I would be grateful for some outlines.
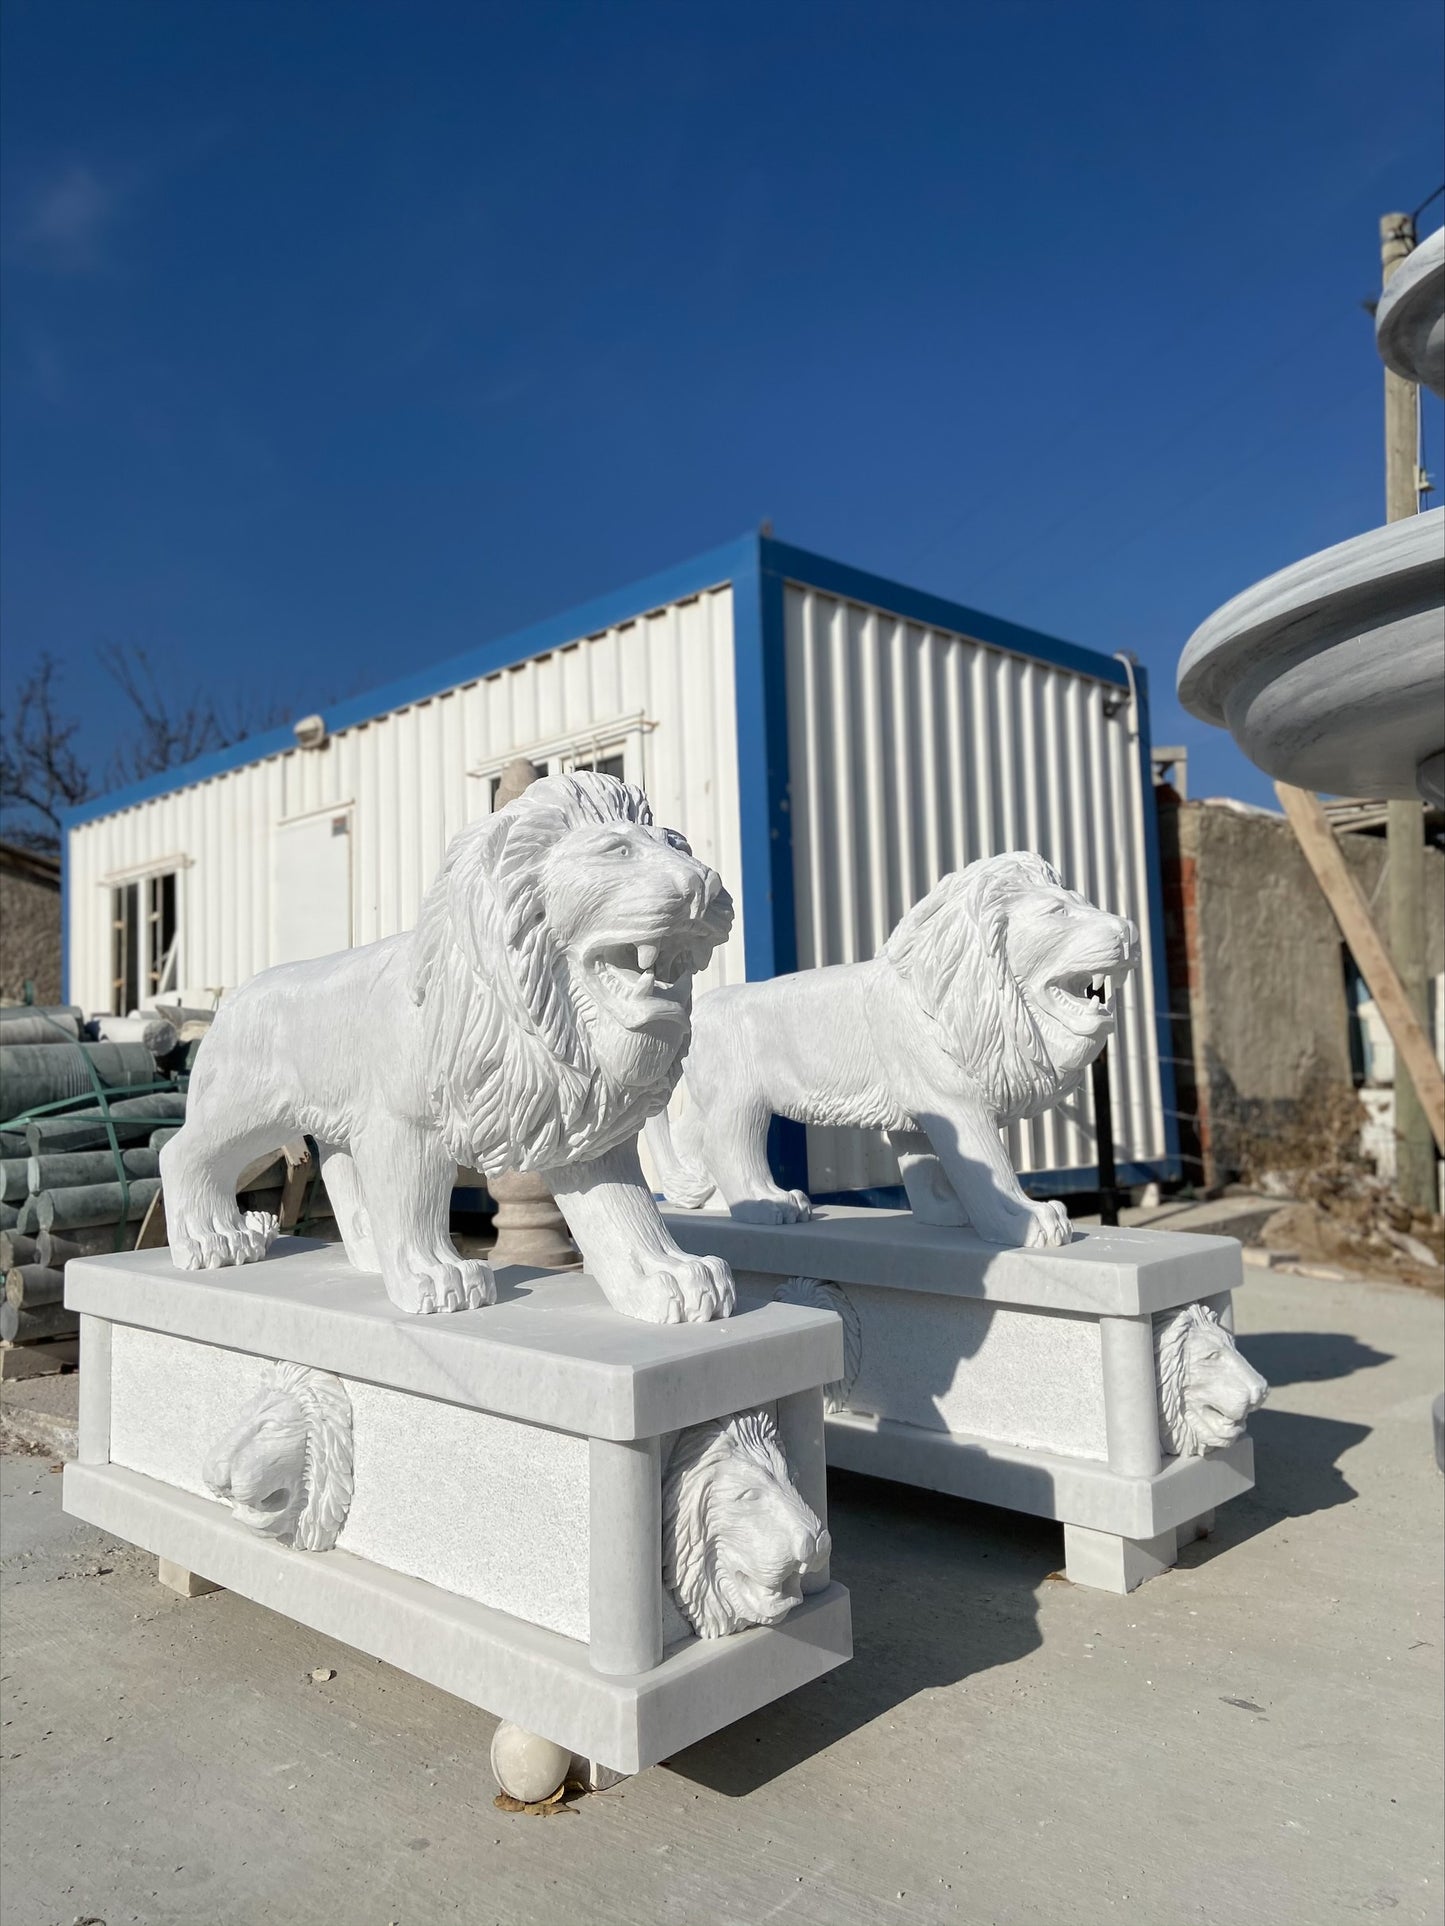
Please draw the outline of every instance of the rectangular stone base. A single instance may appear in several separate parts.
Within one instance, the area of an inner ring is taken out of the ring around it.
[[[813,1567],[802,1575],[803,1600],[776,1626],[699,1639],[662,1583],[663,1481],[675,1432],[760,1406],[774,1419],[795,1487],[826,1523],[821,1385],[842,1367],[841,1329],[831,1311],[764,1305],[717,1323],[661,1327],[620,1316],[586,1277],[504,1271],[497,1305],[457,1314],[408,1318],[387,1301],[380,1279],[354,1272],[338,1249],[281,1239],[264,1261],[236,1270],[179,1273],[163,1249],[72,1262],[66,1294],[82,1316],[81,1461],[66,1472],[66,1509],[157,1554],[163,1580],[189,1596],[220,1585],[386,1660],[615,1772],[633,1773],[827,1671],[850,1656],[848,1594]],[[298,1420],[276,1416],[277,1362],[326,1375],[306,1396],[325,1399],[330,1429],[305,1438],[305,1463],[344,1463],[324,1548],[304,1550],[269,1535],[300,1475],[262,1457],[255,1527],[239,1520],[211,1488],[235,1462],[257,1463],[256,1400],[270,1400],[266,1451]]]
[[[735,1267],[741,1303],[831,1302],[847,1322],[845,1378],[831,1384],[825,1446],[829,1465],[1057,1520],[1066,1526],[1068,1575],[1078,1583],[1125,1591],[1174,1563],[1177,1533],[1254,1484],[1252,1446],[1247,1436],[1202,1457],[1167,1457],[1162,1449],[1153,1324],[1155,1316],[1200,1301],[1231,1325],[1233,1291],[1243,1279],[1240,1247],[1233,1239],[1143,1230],[1078,1231],[1060,1250],[1001,1250],[970,1231],[922,1223],[907,1212],[827,1206],[807,1224],[762,1227],[716,1212],[666,1211],[669,1228],[685,1249],[722,1256]]]
[[[753,1628],[716,1641],[687,1640],[644,1675],[607,1677],[591,1670],[586,1645],[340,1551],[308,1558],[235,1524],[224,1508],[118,1467],[70,1464],[64,1472],[66,1511],[222,1586],[622,1773],[636,1773],[823,1674],[852,1656],[848,1594],[838,1584],[802,1602],[778,1628]]]

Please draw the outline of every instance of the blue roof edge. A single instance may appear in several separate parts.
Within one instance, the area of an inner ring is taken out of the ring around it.
[[[1121,664],[1112,657],[766,536],[750,533],[665,570],[328,708],[325,721],[331,734],[368,723],[567,644],[732,579],[740,570],[755,568],[848,599],[881,607],[898,616],[1115,684],[1128,682]],[[284,726],[243,740],[61,812],[65,831],[295,748],[293,729]]]
[[[803,586],[819,589],[856,602],[873,605],[921,625],[956,633],[978,642],[1062,667],[1123,688],[1129,682],[1122,664],[1111,655],[1009,621],[765,536],[762,540],[763,567]]]
[[[755,556],[758,537],[754,532],[646,578],[345,701],[328,706],[324,717],[331,734],[376,720],[565,645],[726,582]],[[240,741],[141,781],[99,796],[62,813],[62,827],[67,830],[297,747],[292,729],[287,725]]]

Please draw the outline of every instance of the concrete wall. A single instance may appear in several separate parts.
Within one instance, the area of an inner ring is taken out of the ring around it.
[[[54,861],[7,845],[0,849],[0,1003],[22,1002],[27,980],[33,982],[36,1002],[58,1003],[61,993],[61,905],[58,867]]]
[[[1158,791],[1166,910],[1166,938],[1186,1179],[1211,1185],[1235,1175],[1244,1140],[1297,1126],[1302,1100],[1352,1083],[1344,946],[1338,927],[1284,818],[1213,802],[1180,802],[1167,787]],[[1384,921],[1387,855],[1384,837],[1348,833],[1340,838],[1344,853],[1378,919]],[[1445,967],[1445,856],[1432,849],[1426,853],[1428,970],[1433,977]]]

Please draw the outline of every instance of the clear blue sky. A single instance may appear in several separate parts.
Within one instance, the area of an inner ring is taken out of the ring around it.
[[[771,518],[781,537],[1095,647],[1135,649],[1154,677],[1156,739],[1189,743],[1193,791],[1267,799],[1268,786],[1221,735],[1180,716],[1173,667],[1196,622],[1258,576],[1383,520],[1380,375],[1364,301],[1378,289],[1378,216],[1415,206],[1441,182],[1444,49],[1438,0],[1276,0],[1271,4],[746,4],[445,4],[440,0],[3,0],[3,597],[6,690],[41,647],[57,653],[99,759],[116,702],[90,663],[96,643],[142,644],[178,686],[253,690],[297,715],[641,577]],[[1430,460],[1443,481],[1439,406],[1430,405]]]

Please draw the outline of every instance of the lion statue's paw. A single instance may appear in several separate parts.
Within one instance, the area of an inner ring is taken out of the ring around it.
[[[482,1261],[448,1257],[434,1260],[413,1269],[402,1279],[400,1290],[393,1289],[388,1281],[388,1292],[401,1310],[424,1315],[484,1308],[494,1303],[496,1298],[495,1279],[489,1266]]]
[[[731,1205],[730,1212],[733,1218],[740,1221],[769,1226],[806,1222],[812,1218],[812,1204],[806,1193],[792,1189],[775,1197],[742,1200]]]
[[[1046,1249],[1064,1246],[1070,1242],[1072,1233],[1066,1207],[1056,1200],[1047,1200],[1030,1206],[1028,1228],[1022,1245],[1028,1249]]]
[[[242,1216],[237,1214],[233,1222],[211,1223],[200,1229],[184,1225],[169,1227],[169,1238],[172,1260],[178,1267],[187,1270],[217,1269],[260,1261],[266,1254],[278,1231],[278,1219],[270,1213],[248,1212]]]
[[[691,1257],[681,1253],[648,1260],[648,1268],[637,1272],[623,1284],[607,1292],[611,1303],[626,1315],[661,1324],[708,1321],[729,1317],[735,1306],[735,1290],[731,1270],[724,1260],[713,1257]]]

